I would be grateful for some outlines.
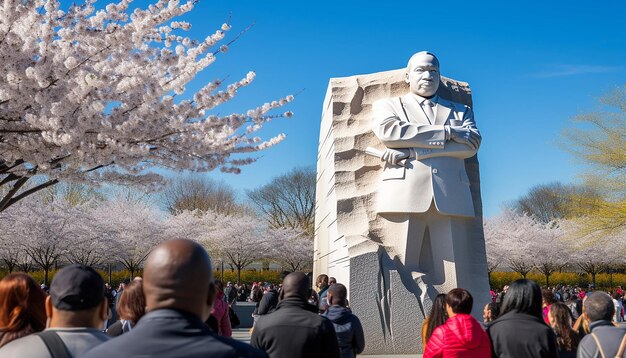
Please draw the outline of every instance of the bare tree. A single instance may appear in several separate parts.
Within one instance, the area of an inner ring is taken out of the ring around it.
[[[186,210],[203,212],[212,211],[227,215],[231,215],[241,210],[241,206],[236,203],[236,192],[231,186],[221,180],[219,182],[209,178],[197,176],[189,176],[176,179],[172,184],[165,189],[163,194],[165,205],[170,213],[176,215]]]
[[[313,237],[314,227],[316,172],[311,166],[304,168],[296,168],[289,173],[275,178],[269,183],[257,189],[247,192],[248,197],[265,216],[265,218],[270,226],[276,228],[284,228],[299,229],[304,231],[308,237]]]
[[[599,193],[590,187],[575,185],[569,185],[558,182],[537,185],[531,188],[527,194],[519,198],[511,204],[513,208],[523,214],[530,216],[543,223],[548,223],[554,220],[563,219],[569,219],[586,215],[593,211],[595,206],[593,203],[598,201],[600,197]]]

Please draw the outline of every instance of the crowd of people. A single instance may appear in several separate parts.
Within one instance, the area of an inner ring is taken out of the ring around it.
[[[307,357],[353,358],[364,350],[366,344],[360,319],[350,310],[347,288],[328,275],[318,275],[312,288],[310,277],[299,271],[286,275],[281,284],[255,283],[249,288],[213,280],[209,255],[201,246],[191,240],[169,240],[156,247],[146,261],[143,277],[123,282],[117,290],[111,288],[93,268],[81,265],[66,266],[56,274],[47,292],[25,273],[13,273],[0,280],[0,357],[110,357],[114,351],[125,357]],[[422,340],[425,357],[622,357],[626,348],[626,330],[618,326],[623,317],[622,292],[615,290],[613,297],[602,291],[589,292],[567,287],[541,289],[533,280],[520,279],[492,294],[493,301],[484,306],[482,323],[473,318],[474,299],[469,291],[457,288],[436,297],[422,327]],[[256,303],[250,345],[231,339],[234,307],[242,298]]]

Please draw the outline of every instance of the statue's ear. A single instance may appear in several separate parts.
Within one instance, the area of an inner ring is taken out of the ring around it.
[[[409,83],[409,75],[408,71],[406,72],[405,73],[405,81],[408,85]]]

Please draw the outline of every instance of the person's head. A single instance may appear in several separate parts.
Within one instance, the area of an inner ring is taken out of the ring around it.
[[[328,280],[329,285],[332,285],[337,283],[336,278],[334,277],[329,277],[329,282]]]
[[[348,302],[347,299],[347,288],[342,284],[335,283],[335,284],[330,285],[327,295],[327,300],[329,305],[336,305],[346,307]]]
[[[280,299],[295,298],[300,298],[304,300],[308,300],[310,296],[310,282],[308,277],[304,273],[300,272],[293,272],[286,276],[283,282],[283,289],[280,294]]]
[[[13,273],[4,277],[0,282],[0,330],[3,332],[0,341],[0,347],[13,340],[44,329],[46,324],[45,302],[46,296],[44,292],[33,278],[24,273]]]
[[[328,286],[329,280],[329,279],[328,275],[324,274],[321,274],[317,276],[316,283],[316,287],[320,289],[322,289]]]
[[[50,295],[46,300],[46,313],[50,322],[49,326],[62,328],[75,327],[87,327],[101,329],[108,316],[108,303],[105,297],[105,289],[104,280],[93,268],[83,265],[74,264],[65,267],[58,271],[54,277],[50,286]]]
[[[621,296],[618,292],[614,292],[612,296],[614,300],[615,298],[616,300],[621,298]]]
[[[210,258],[204,248],[194,241],[183,239],[176,239],[163,242],[154,249],[147,258],[143,275],[143,286],[146,299],[146,312],[162,309],[175,309],[185,311],[198,316],[202,321],[206,321],[209,316],[217,293],[213,281]]]
[[[499,317],[500,313],[500,304],[495,302],[491,302],[484,306],[483,316],[484,322],[484,323],[488,323],[493,321]]]
[[[578,335],[572,328],[572,317],[570,309],[564,303],[556,302],[551,304],[548,314],[550,325],[555,331],[557,338],[557,344],[560,350],[575,351],[577,347],[579,339]]]
[[[435,329],[445,323],[448,317],[446,310],[446,294],[438,294],[435,298],[432,305],[428,318],[428,322],[426,331],[424,339],[427,342]]]
[[[220,280],[215,280],[214,284],[218,292],[223,292],[224,290],[224,285],[222,281]]]
[[[615,312],[614,304],[610,296],[605,293],[600,291],[596,291],[589,295],[583,303],[585,311],[584,315],[589,322],[593,322],[603,320],[611,321]]]
[[[446,310],[449,317],[453,317],[457,314],[470,314],[472,309],[473,303],[473,298],[470,293],[466,290],[461,288],[455,288],[448,292],[446,296]]]
[[[435,55],[427,51],[423,51],[415,54],[409,59],[405,75],[405,82],[409,84],[411,92],[420,96],[428,98],[433,97],[437,91],[440,83],[439,62]]]
[[[568,327],[572,327],[572,318],[570,309],[564,303],[558,302],[552,303],[548,314],[548,318],[551,326],[554,328],[557,326]]]
[[[129,278],[125,278],[125,279],[121,281],[119,285],[119,289],[123,290],[127,284],[128,285],[130,283],[130,279]]]
[[[557,302],[556,296],[555,295],[552,290],[548,289],[542,289],[542,305],[544,306],[548,306],[556,302]]]
[[[143,282],[139,280],[133,282],[126,286],[119,299],[117,307],[117,311],[120,318],[131,321],[134,326],[145,313],[146,303],[145,296],[143,292]]]
[[[504,297],[501,312],[501,316],[502,316],[512,311],[531,315],[542,319],[542,300],[541,289],[534,281],[526,279],[518,279],[509,285],[508,291]]]

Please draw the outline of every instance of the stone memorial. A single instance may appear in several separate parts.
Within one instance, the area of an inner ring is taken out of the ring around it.
[[[469,84],[440,76],[438,59],[432,53],[420,52],[410,58],[407,68],[373,74],[331,79],[324,103],[318,149],[314,260],[314,275],[325,273],[348,287],[350,305],[363,324],[366,337],[366,354],[412,354],[422,352],[421,327],[435,296],[456,287],[466,288],[474,297],[474,317],[482,319],[482,307],[489,301],[489,288],[482,221],[482,210],[477,152],[482,140],[472,112]]]

